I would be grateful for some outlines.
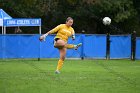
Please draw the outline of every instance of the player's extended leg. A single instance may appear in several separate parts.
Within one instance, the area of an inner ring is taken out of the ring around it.
[[[64,48],[59,49],[60,54],[60,58],[58,62],[57,68],[55,72],[57,74],[61,73],[60,72],[61,67],[62,68],[65,58],[66,54],[66,50],[67,50],[64,46]]]
[[[73,49],[77,50],[82,44],[83,43],[80,43],[76,45],[72,44],[67,44],[64,46],[68,49]]]

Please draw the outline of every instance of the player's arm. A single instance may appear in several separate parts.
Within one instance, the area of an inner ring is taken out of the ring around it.
[[[41,36],[40,36],[39,40],[40,38],[40,41],[44,40],[45,42],[45,38],[50,34],[52,34],[58,32],[61,26],[62,25],[59,25],[53,29],[49,31],[45,34],[44,34]]]
[[[49,31],[45,34],[44,35],[46,36],[50,34],[52,34],[58,32],[61,26],[62,25],[59,25],[53,29]]]
[[[71,34],[72,32],[71,38],[72,36],[72,40],[75,40],[75,32],[73,28],[72,27],[72,31]]]

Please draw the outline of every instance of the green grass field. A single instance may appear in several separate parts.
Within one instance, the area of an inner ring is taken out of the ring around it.
[[[60,74],[56,74],[54,73],[57,63],[57,59],[42,59],[41,61],[33,60],[20,60],[13,59],[9,60],[0,60],[0,93],[140,93],[140,61],[120,60],[66,60]]]

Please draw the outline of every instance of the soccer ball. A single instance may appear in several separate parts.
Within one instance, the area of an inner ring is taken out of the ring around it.
[[[104,17],[103,20],[103,24],[106,25],[110,25],[111,23],[111,19],[108,17]]]

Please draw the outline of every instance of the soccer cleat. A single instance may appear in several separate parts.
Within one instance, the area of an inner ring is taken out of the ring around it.
[[[80,43],[76,45],[74,49],[77,50],[81,45],[82,47],[82,43]]]
[[[55,73],[56,74],[60,74],[60,71],[56,70]]]

